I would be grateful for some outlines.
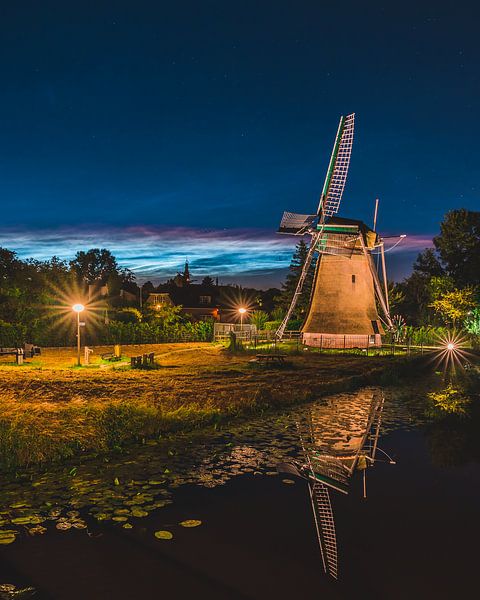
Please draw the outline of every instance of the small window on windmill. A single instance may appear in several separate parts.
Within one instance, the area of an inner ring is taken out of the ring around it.
[[[211,296],[205,295],[201,295],[199,298],[199,303],[203,305],[207,305],[211,304]]]
[[[352,282],[354,285],[356,281],[356,277],[355,274],[352,274],[351,279],[352,277]]]

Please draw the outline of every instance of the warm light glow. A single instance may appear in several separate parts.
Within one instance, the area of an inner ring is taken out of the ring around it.
[[[244,314],[247,312],[247,309],[243,307],[242,307],[238,309],[238,312],[243,315]]]
[[[82,312],[85,308],[83,304],[78,303],[73,305],[72,308],[73,311],[78,313]]]
[[[469,361],[470,354],[465,348],[465,339],[454,331],[446,333],[444,336],[438,336],[440,344],[437,348],[435,353],[432,358],[435,362],[435,367],[442,366],[445,374],[451,371],[453,374],[457,368],[464,368]]]

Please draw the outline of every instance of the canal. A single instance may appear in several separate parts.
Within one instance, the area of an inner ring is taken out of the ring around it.
[[[336,395],[279,413],[270,413],[222,429],[149,441],[114,457],[90,457],[42,472],[34,471],[3,479],[0,506],[0,598],[69,599],[229,598],[353,598],[470,598],[477,584],[477,548],[480,531],[478,515],[480,476],[477,426],[469,419],[441,420],[426,416],[425,399],[430,383],[409,386],[365,389]],[[347,495],[330,490],[338,553],[338,581],[324,572],[306,480],[276,472],[277,463],[303,459],[302,440],[313,433],[318,449],[336,457],[355,453],[367,422],[372,398],[376,393],[385,398],[376,459],[366,472],[366,499],[364,493],[363,471],[354,471]]]

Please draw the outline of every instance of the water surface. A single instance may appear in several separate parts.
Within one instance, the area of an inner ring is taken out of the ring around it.
[[[348,496],[331,492],[339,552],[339,581],[334,581],[324,574],[314,529],[307,486],[301,479],[290,483],[276,473],[276,463],[302,455],[299,434],[311,419],[319,445],[327,452],[339,454],[355,451],[364,428],[373,391],[369,388],[350,394],[340,394],[280,413],[269,414],[232,426],[227,430],[176,436],[131,449],[126,455],[104,459],[85,459],[41,474],[33,472],[3,483],[0,507],[1,530],[16,531],[14,543],[0,547],[0,582],[36,589],[35,599],[82,599],[187,598],[194,595],[198,598],[350,598],[353,594],[375,598],[469,597],[476,584],[476,549],[479,530],[477,513],[480,469],[470,426],[453,427],[429,422],[424,415],[424,392],[417,388],[387,388],[380,444],[397,463],[378,462],[367,473],[367,500],[362,497],[362,474],[355,473]],[[186,520],[200,520],[202,525],[187,529],[179,524]],[[156,539],[155,531],[170,531],[174,539]]]

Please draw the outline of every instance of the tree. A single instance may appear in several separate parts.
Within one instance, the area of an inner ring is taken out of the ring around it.
[[[436,255],[435,251],[431,248],[426,248],[423,252],[419,254],[413,266],[413,270],[419,274],[426,277],[441,276],[445,274],[445,272]]]
[[[447,289],[443,281],[439,290],[434,291],[433,295],[434,299],[430,305],[445,323],[452,323],[454,327],[459,321],[463,321],[476,304],[475,299],[475,291],[471,286],[463,289]]]
[[[453,278],[457,286],[462,287],[480,285],[480,212],[459,209],[448,212],[441,224],[440,234],[434,238],[433,242],[447,274]]]
[[[282,285],[282,292],[278,299],[278,305],[286,310],[290,305],[300,277],[308,252],[308,248],[303,239],[300,239],[296,247],[285,282]],[[298,300],[293,314],[293,318],[300,319],[304,319],[309,303],[314,277],[316,260],[313,259],[309,269],[303,286],[302,293]]]
[[[265,330],[265,325],[269,319],[268,315],[269,314],[262,310],[256,310],[251,313],[250,318],[250,323],[256,326],[258,330]]]
[[[210,288],[214,287],[215,283],[212,277],[208,276],[205,276],[207,277],[204,277],[201,283],[202,286]]]
[[[118,278],[120,274],[119,268],[116,259],[109,250],[94,248],[86,252],[82,251],[77,252],[74,259],[70,262],[70,266],[80,280],[88,284],[92,284],[97,282],[105,285],[112,276]]]

